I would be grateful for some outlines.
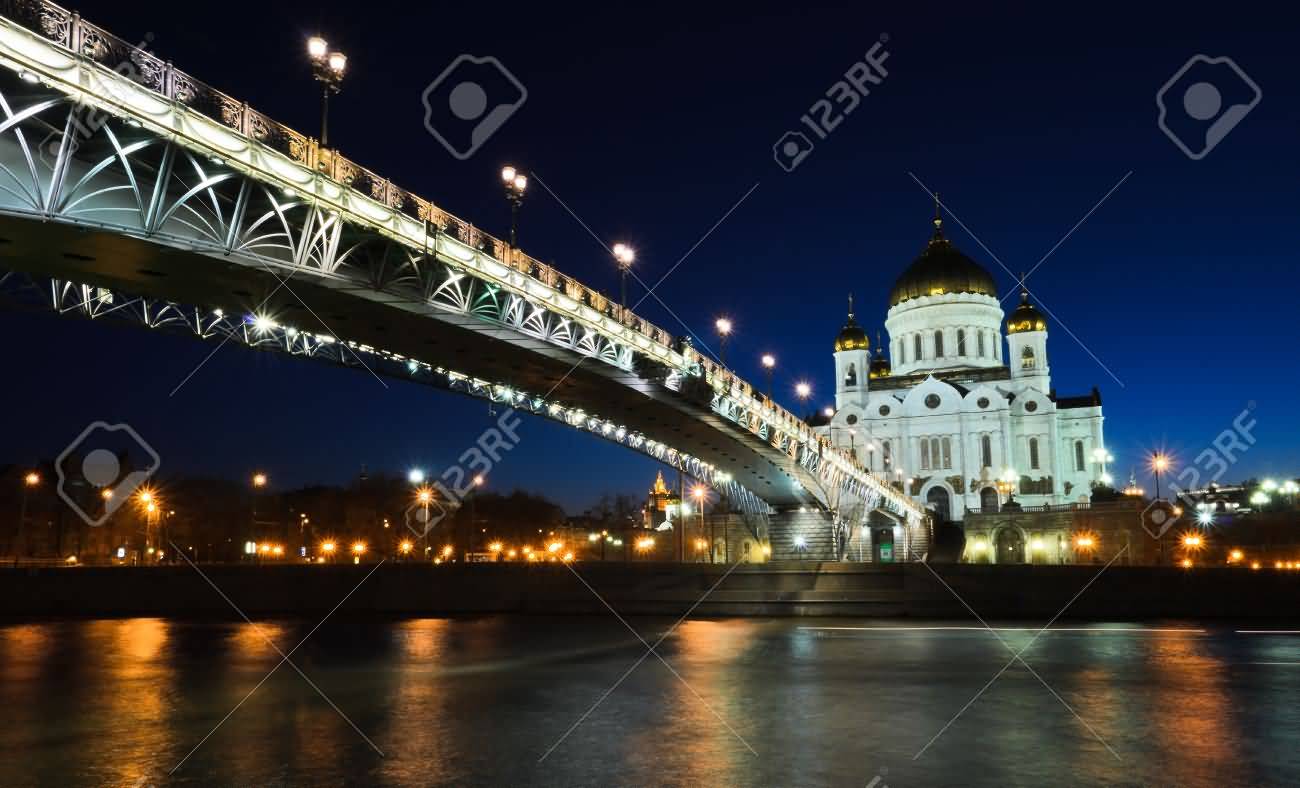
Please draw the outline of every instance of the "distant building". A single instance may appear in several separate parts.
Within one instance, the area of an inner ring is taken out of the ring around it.
[[[681,498],[667,487],[661,470],[648,495],[643,517],[645,528],[660,530],[671,528],[674,521],[680,518]]]

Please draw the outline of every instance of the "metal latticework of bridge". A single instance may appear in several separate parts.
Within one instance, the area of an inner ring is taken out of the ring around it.
[[[4,257],[0,291],[10,301],[94,319],[110,319],[354,367],[434,385],[559,421],[649,455],[717,489],[755,521],[810,505],[826,511],[840,555],[872,511],[884,512],[911,530],[927,530],[926,514],[914,501],[817,436],[806,423],[669,333],[532,257],[50,2],[11,0],[0,3],[0,249]]]

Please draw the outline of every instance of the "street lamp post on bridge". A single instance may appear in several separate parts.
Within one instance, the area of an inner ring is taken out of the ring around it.
[[[502,168],[501,175],[506,197],[511,209],[509,243],[510,249],[516,249],[518,245],[517,240],[518,218],[519,212],[527,185],[527,176],[512,166],[508,165]]]
[[[635,258],[634,250],[628,245],[621,243],[615,243],[611,250],[619,268],[621,292],[620,303],[620,322],[626,322],[627,304],[627,280],[631,264]]]
[[[318,35],[308,39],[307,48],[312,62],[314,79],[322,84],[321,136],[320,143],[322,147],[328,147],[328,103],[330,94],[340,92],[341,84],[346,66],[347,58],[342,52],[330,51],[326,40]]]

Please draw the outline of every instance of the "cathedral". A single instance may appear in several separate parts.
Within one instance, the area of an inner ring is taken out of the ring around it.
[[[835,406],[820,414],[818,432],[848,451],[877,476],[902,487],[940,521],[961,521],[967,512],[992,512],[1008,505],[1026,507],[1088,501],[1093,485],[1108,482],[1100,395],[1096,388],[1083,396],[1058,396],[1052,384],[1047,343],[1048,323],[1023,290],[1003,329],[1004,313],[993,276],[945,238],[942,219],[936,211],[933,235],[919,257],[903,272],[892,288],[885,324],[888,352],[877,334],[874,352],[868,335],[856,320],[850,295],[848,319],[834,342]]]

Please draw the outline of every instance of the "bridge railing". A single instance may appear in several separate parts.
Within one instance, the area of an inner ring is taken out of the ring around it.
[[[143,48],[82,19],[78,14],[46,0],[0,0],[0,14],[47,40],[67,48],[80,57],[132,80],[134,83],[269,148],[291,160],[416,221],[424,222],[427,229],[453,235],[463,244],[482,251],[518,273],[564,293],[568,297],[639,336],[633,344],[654,343],[698,366],[714,389],[748,405],[755,405],[763,420],[791,434],[840,465],[854,469],[862,477],[875,478],[853,458],[816,434],[805,421],[766,397],[756,395],[751,385],[696,351],[678,347],[675,335],[620,306],[611,298],[544,263],[360,165],[210,85],[187,74]]]

